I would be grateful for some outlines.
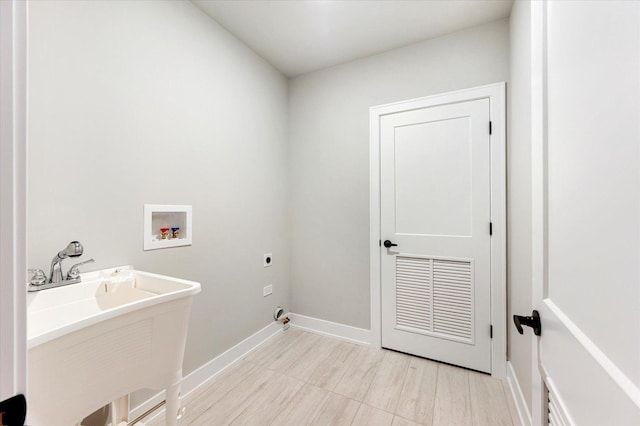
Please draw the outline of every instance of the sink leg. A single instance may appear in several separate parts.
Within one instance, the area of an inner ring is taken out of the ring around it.
[[[166,389],[166,426],[178,426],[178,414],[180,406],[180,402],[179,397],[181,386],[180,382],[176,383],[178,384],[173,385]]]
[[[111,403],[111,408],[112,422],[114,425],[118,425],[123,422],[129,422],[129,414],[130,408],[129,395],[125,395]]]

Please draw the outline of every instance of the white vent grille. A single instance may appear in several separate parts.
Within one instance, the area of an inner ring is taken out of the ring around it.
[[[470,262],[466,261],[434,260],[433,265],[433,307],[433,316],[434,332],[459,337],[463,339],[471,340],[473,333],[472,319],[473,311],[473,300],[471,266]]]
[[[548,424],[554,426],[567,426],[569,423],[565,421],[565,417],[556,398],[554,393],[549,388],[545,382],[545,386],[547,393],[548,403],[547,408],[547,412]]]
[[[432,260],[423,258],[397,257],[396,282],[396,307],[397,325],[415,328],[424,331],[432,332],[432,314],[431,310],[432,292]]]
[[[473,343],[473,280],[471,262],[401,256],[396,257],[396,326],[416,332]]]

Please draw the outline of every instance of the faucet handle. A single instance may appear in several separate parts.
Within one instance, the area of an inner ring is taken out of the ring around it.
[[[42,285],[46,283],[47,279],[46,275],[42,269],[38,269],[36,268],[34,269],[28,269],[28,272],[33,274],[30,279],[29,281],[31,285]]]
[[[66,280],[71,280],[80,278],[79,277],[79,272],[78,267],[85,264],[90,263],[95,261],[93,258],[82,262],[80,262],[72,266],[69,270],[66,277]]]

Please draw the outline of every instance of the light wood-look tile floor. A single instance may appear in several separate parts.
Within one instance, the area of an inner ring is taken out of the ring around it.
[[[184,398],[183,403],[186,407],[186,416],[181,425],[209,426],[230,425],[387,425],[393,426],[434,425],[517,425],[519,420],[509,391],[504,383],[487,375],[388,350],[377,350],[298,330],[293,328],[269,341]],[[163,415],[146,424],[156,426],[164,424]]]

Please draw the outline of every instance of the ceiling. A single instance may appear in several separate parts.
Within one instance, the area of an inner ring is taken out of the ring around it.
[[[375,54],[509,16],[513,0],[397,0],[393,1],[343,0],[192,0],[197,6],[286,75],[290,77]]]

